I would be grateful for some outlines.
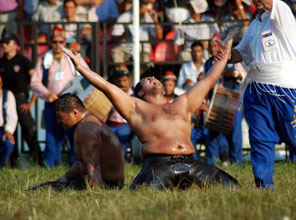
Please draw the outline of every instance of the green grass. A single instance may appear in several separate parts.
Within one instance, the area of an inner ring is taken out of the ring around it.
[[[143,187],[135,192],[128,191],[128,187],[140,169],[140,167],[126,164],[126,174],[125,187],[121,190],[88,189],[83,191],[75,191],[71,190],[60,192],[56,192],[52,190],[41,190],[33,192],[27,192],[26,189],[46,181],[54,180],[61,176],[69,167],[63,166],[57,167],[51,170],[46,170],[36,167],[32,167],[24,170],[12,169],[5,169],[0,172],[0,219],[122,219],[216,219],[292,219],[296,219],[296,166],[288,163],[277,163],[275,167],[274,178],[276,184],[276,188],[275,192],[265,191],[261,191],[255,188],[253,178],[251,164],[245,164],[243,168],[233,167],[222,168],[231,174],[239,180],[242,186],[240,189],[232,190],[224,189],[219,186],[213,186],[202,189],[196,187],[192,187],[185,191],[172,190],[164,191],[156,191]]]

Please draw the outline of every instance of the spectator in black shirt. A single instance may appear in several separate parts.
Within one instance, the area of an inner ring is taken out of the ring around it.
[[[38,145],[36,132],[35,123],[31,115],[30,110],[35,101],[37,97],[34,94],[29,102],[28,101],[31,76],[32,76],[34,72],[34,68],[31,62],[27,58],[22,55],[18,53],[19,42],[17,37],[13,34],[3,32],[1,42],[4,51],[4,55],[0,60],[0,74],[3,80],[3,88],[11,91],[14,95],[16,100],[17,112],[22,131],[23,136],[29,147],[31,156],[33,157],[33,161],[42,166],[42,157],[39,145]],[[12,165],[15,165],[16,160],[19,155],[18,154],[17,149],[12,156]]]

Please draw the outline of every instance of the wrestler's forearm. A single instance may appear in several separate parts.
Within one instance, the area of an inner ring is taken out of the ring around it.
[[[214,85],[221,75],[227,63],[228,59],[225,57],[224,59],[216,62],[209,71],[206,77],[198,82],[199,83],[196,83],[194,87],[190,89],[187,95],[188,105],[188,110],[191,114],[195,112],[201,105],[202,104],[204,99],[207,95],[210,90]]]
[[[103,181],[101,173],[101,170],[99,165],[94,166],[94,164],[90,163],[88,163],[87,166],[87,175],[90,187],[99,186],[103,185]]]
[[[80,164],[79,163],[81,162],[77,161],[72,165],[72,166],[69,171],[67,171],[64,175],[67,179],[68,180],[73,180],[81,176],[82,175],[83,175],[80,171],[80,166],[79,168]]]
[[[104,93],[123,117],[127,120],[130,118],[131,112],[135,112],[133,110],[134,106],[134,99],[118,87],[110,83],[98,74],[85,67],[80,65],[77,69],[89,82]]]

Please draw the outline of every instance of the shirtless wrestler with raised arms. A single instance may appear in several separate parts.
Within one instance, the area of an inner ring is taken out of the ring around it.
[[[90,186],[103,186],[109,188],[123,187],[124,181],[124,159],[121,145],[119,140],[113,131],[102,121],[86,110],[80,99],[75,95],[68,93],[59,97],[55,104],[56,115],[58,120],[66,130],[75,129],[74,140],[75,138],[75,153],[76,161],[69,170],[61,178],[54,182],[48,182],[32,188],[34,190],[42,187],[44,188],[51,186],[55,189],[61,189],[65,187],[70,187],[76,189],[82,189],[86,188],[85,176]]]
[[[66,48],[62,47],[63,51],[71,58],[77,70],[92,84],[103,92],[109,99],[122,116],[127,120],[135,133],[143,144],[143,148],[144,162],[142,170],[136,178],[130,188],[134,189],[140,184],[150,185],[154,188],[159,189],[175,186],[182,188],[189,186],[193,183],[202,186],[207,183],[220,183],[224,186],[233,186],[238,185],[238,181],[228,174],[218,168],[193,159],[194,148],[190,141],[191,123],[191,116],[200,106],[204,98],[215,83],[223,71],[228,59],[227,55],[223,60],[216,62],[208,73],[206,78],[200,81],[186,93],[180,96],[172,103],[167,103],[164,94],[164,90],[162,85],[158,80],[153,77],[147,77],[141,80],[137,85],[135,89],[135,93],[136,97],[132,97],[123,92],[121,89],[108,82],[96,73],[82,66],[79,60],[80,55],[76,55]],[[233,38],[237,31],[231,31],[224,41],[223,45],[226,54],[230,54]]]

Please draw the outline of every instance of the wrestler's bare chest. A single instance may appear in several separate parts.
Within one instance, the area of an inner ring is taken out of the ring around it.
[[[163,105],[165,106],[160,106],[153,109],[149,112],[149,119],[151,122],[152,123],[157,122],[160,120],[164,120],[170,122],[178,121],[187,122],[187,118],[186,118],[185,114],[174,108],[170,105]]]

